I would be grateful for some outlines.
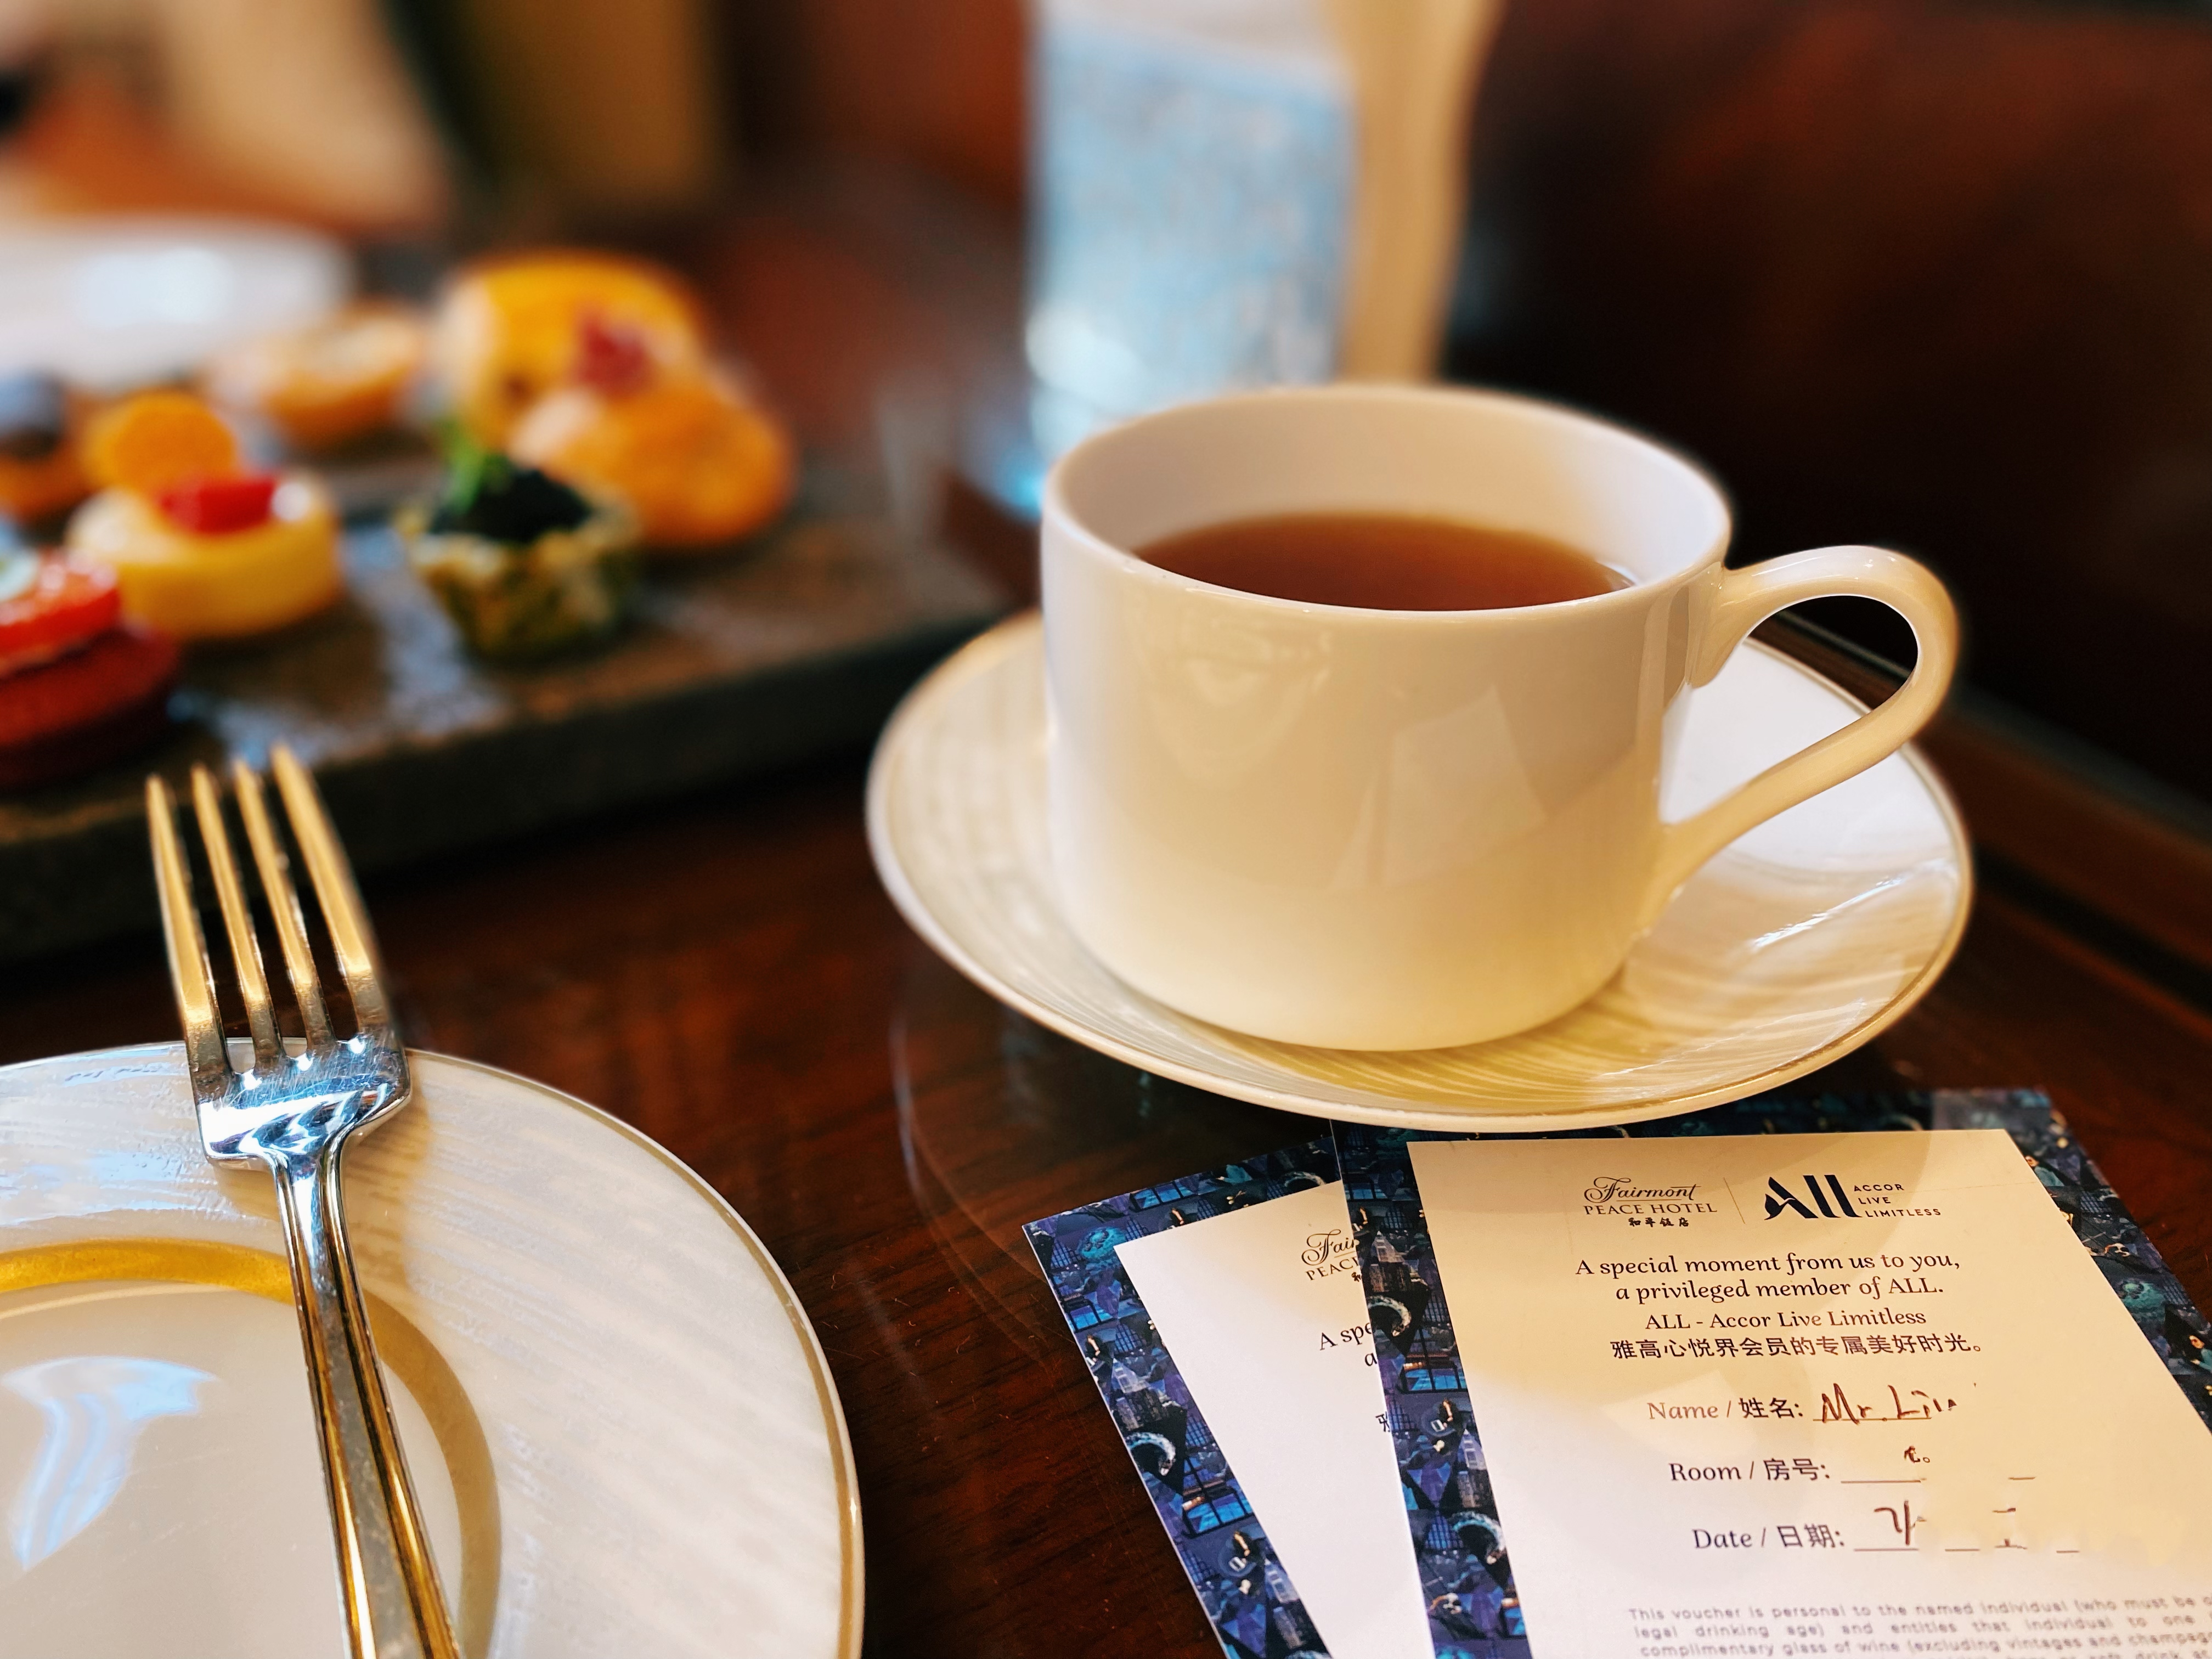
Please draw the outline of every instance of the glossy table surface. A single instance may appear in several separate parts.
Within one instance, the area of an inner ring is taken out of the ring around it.
[[[1008,1013],[934,957],[898,918],[872,873],[860,819],[865,757],[856,755],[371,882],[368,889],[410,1042],[539,1078],[629,1120],[689,1162],[745,1216],[788,1271],[830,1356],[856,1450],[866,1535],[869,1651],[904,1656],[1202,1656],[1218,1651],[1018,1231],[1021,1222],[1105,1194],[1310,1136],[1315,1124],[1153,1080]],[[1969,709],[1948,718],[1927,746],[1957,788],[1984,854],[1975,914],[1956,963],[1920,1006],[1872,1043],[1792,1090],[2042,1085],[2199,1301],[2212,1300],[2212,854]],[[0,1062],[175,1033],[156,941],[148,936],[0,972]],[[740,340],[760,308],[848,303],[893,342],[900,327],[852,244],[772,215],[720,249],[724,299]],[[790,400],[803,425],[826,435],[877,365],[843,366],[854,386]],[[1019,580],[1019,533],[982,526],[977,551]],[[920,331],[941,346],[967,325],[957,318]],[[1004,371],[954,360],[957,386]]]
[[[868,1552],[871,1650],[890,1654],[1200,1656],[1216,1650],[1017,1229],[1035,1216],[1310,1134],[1311,1123],[1152,1080],[1009,1014],[957,977],[908,933],[872,878],[860,825],[861,767],[849,761],[372,886],[370,895],[412,1041],[542,1078],[632,1121],[689,1161],[747,1217],[788,1271],[827,1350],[856,1447]],[[1873,1044],[1802,1085],[1836,1088],[2042,1084],[2197,1297],[2212,1297],[2211,1018],[2021,903],[1985,886],[1959,960],[1922,1006]],[[173,1027],[152,940],[10,975],[0,991],[0,1060],[167,1036]]]

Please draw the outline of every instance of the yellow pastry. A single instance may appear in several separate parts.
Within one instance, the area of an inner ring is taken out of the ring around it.
[[[410,386],[421,368],[426,349],[426,329],[421,319],[410,308],[385,301],[359,303],[305,328],[248,341],[216,358],[202,379],[210,395],[223,404],[263,416],[298,450],[322,450],[386,428],[397,422]]]
[[[517,459],[580,485],[625,500],[637,517],[642,539],[650,548],[696,548],[726,543],[759,529],[775,517],[789,500],[795,471],[793,447],[778,421],[711,378],[665,379],[632,392],[608,392],[590,385],[567,386],[538,402],[514,428],[509,448]]]
[[[489,261],[460,274],[443,296],[432,330],[431,360],[462,422],[479,444],[504,447],[515,421],[549,389],[577,377],[579,357],[594,349],[594,324],[635,341],[653,373],[696,373],[706,362],[704,334],[696,305],[679,279],[654,265],[612,255],[578,252],[551,252]]]
[[[337,518],[327,493],[312,478],[293,473],[278,479],[236,477],[174,487],[158,499],[121,486],[104,490],[81,507],[70,523],[66,544],[73,552],[114,569],[126,617],[185,640],[242,637],[283,627],[322,610],[339,598],[343,586]],[[242,507],[222,505],[222,496],[258,493],[265,486],[260,518],[235,528],[219,527],[248,516]],[[213,511],[198,511],[185,503],[198,500],[218,502]]]
[[[307,476],[240,473],[235,439],[221,418],[190,392],[162,391],[132,397],[101,413],[86,434],[87,468],[106,488],[82,505],[70,520],[66,539],[71,550],[114,570],[125,617],[180,639],[230,638],[265,632],[298,620],[334,602],[342,590],[337,518],[325,490]]]

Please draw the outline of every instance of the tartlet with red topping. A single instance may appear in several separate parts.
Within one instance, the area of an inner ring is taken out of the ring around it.
[[[106,487],[79,508],[70,522],[67,541],[73,554],[115,572],[125,616],[179,640],[228,639],[263,634],[310,617],[336,601],[343,590],[337,514],[325,489],[305,472],[255,473],[245,470],[231,430],[204,403],[186,392],[158,392],[134,398],[96,418],[86,437],[87,465]]]
[[[167,702],[177,676],[180,652],[173,641],[124,620],[113,573],[64,556],[0,544],[0,789],[27,788],[88,771],[146,744],[167,727]]]
[[[588,313],[579,326],[579,346],[571,379],[533,404],[514,428],[510,447],[515,458],[579,486],[623,500],[636,514],[643,543],[657,552],[690,552],[727,546],[773,522],[790,499],[795,474],[794,448],[781,425],[720,371],[702,368],[672,371],[657,363],[639,333]]]

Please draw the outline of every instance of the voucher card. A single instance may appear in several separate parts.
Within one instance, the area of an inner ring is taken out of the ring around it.
[[[1412,1550],[1401,1521],[1397,1476],[1367,1337],[1365,1309],[1331,1142],[1324,1139],[1102,1200],[1030,1225],[1028,1236],[1163,1523],[1230,1659],[1332,1655],[1337,1659],[1402,1659],[1426,1650]]]
[[[1193,1395],[1212,1411],[1211,1425],[1334,1659],[1404,1659],[1426,1644],[1413,1553],[1404,1528],[1398,1475],[1383,1419],[1364,1303],[1340,1182],[1125,1243],[1117,1254]]]
[[[1509,1544],[1518,1540],[1510,1506],[1501,1504],[1492,1478],[1486,1428],[1478,1431],[1461,1355],[1460,1323],[1486,1323],[1490,1309],[1446,1292],[1412,1158],[1418,1145],[1474,1138],[1340,1123],[1334,1127],[1342,1176],[1364,1272],[1379,1365],[1429,1619],[1433,1652],[1441,1659],[1484,1659],[1529,1653],[1527,1623]],[[1973,1090],[1844,1097],[1759,1097],[1622,1129],[1571,1132],[1561,1139],[1581,1143],[1735,1135],[1834,1134],[1978,1127],[2002,1130],[2155,1362],[2193,1413],[2212,1427],[2212,1329],[2046,1099],[2036,1090]],[[1695,1218],[1656,1202],[1632,1215],[1632,1237],[1684,1237]],[[1694,1634],[1637,1645],[1659,1659],[1725,1650],[1724,1638]],[[1821,1652],[1820,1637],[1782,1638],[1771,1631],[1741,1647],[1742,1652]],[[2054,1636],[2044,1651],[2095,1651],[2089,1639]],[[1990,1646],[1937,1648],[1941,1636],[1912,1638],[1923,1651],[1995,1651]],[[2145,1650],[2176,1651],[2171,1631]],[[2116,1637],[2107,1650],[2127,1650]]]
[[[1439,1282],[1457,1309],[1456,1357],[1528,1630],[1543,1659],[1638,1654],[2136,1651],[2212,1656],[2212,1437],[2009,1136],[1984,1131],[1591,1140],[1426,1140],[1408,1146]]]

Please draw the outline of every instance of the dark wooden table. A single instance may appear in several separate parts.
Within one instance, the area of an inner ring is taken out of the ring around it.
[[[866,1533],[870,1651],[886,1655],[1203,1656],[1218,1651],[1016,1230],[1026,1218],[1312,1133],[1310,1122],[1159,1084],[1030,1025],[966,984],[909,933],[873,878],[860,822],[864,757],[855,756],[374,882],[368,889],[410,1042],[538,1077],[624,1116],[690,1163],[744,1214],[787,1269],[829,1353],[856,1448]],[[1982,848],[1980,896],[1957,962],[1917,1009],[1870,1045],[1802,1084],[1807,1090],[2042,1085],[2200,1302],[2212,1287],[2212,852],[1969,706],[1948,717],[1928,745],[1958,790]],[[155,942],[149,936],[0,973],[0,1061],[175,1035]],[[854,242],[774,215],[718,245],[733,329],[766,326],[748,306],[815,307],[842,281],[900,359],[899,329]],[[930,323],[922,302],[896,296],[953,384],[972,387],[1005,368],[962,364],[946,340],[996,338],[988,319]],[[1018,577],[1018,541],[968,503],[981,553]],[[821,407],[792,400],[818,436],[851,404],[787,365],[787,385],[814,385]],[[864,389],[883,366],[836,366]]]

